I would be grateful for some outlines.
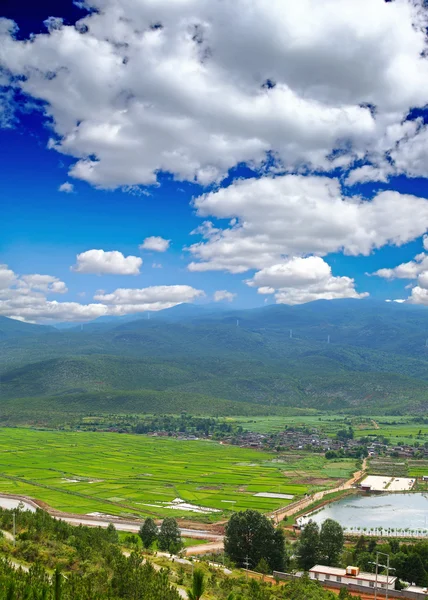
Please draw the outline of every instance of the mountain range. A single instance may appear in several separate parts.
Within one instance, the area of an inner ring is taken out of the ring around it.
[[[35,325],[0,317],[0,418],[10,419],[18,413],[43,411],[79,413],[113,412],[175,412],[183,410],[214,414],[259,414],[319,410],[362,412],[425,412],[428,407],[428,309],[416,306],[361,300],[316,301],[298,306],[275,305],[245,310],[220,310],[217,306],[183,305],[155,313],[115,318],[109,317],[68,327]]]

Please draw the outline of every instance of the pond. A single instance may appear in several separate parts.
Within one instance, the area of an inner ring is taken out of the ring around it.
[[[5,497],[0,496],[0,508],[8,510],[18,508],[19,504],[23,510],[28,510],[35,513],[36,509],[32,505],[26,502],[22,501],[13,498]]]
[[[349,496],[332,503],[298,519],[298,524],[303,525],[310,519],[320,524],[328,518],[338,521],[344,529],[351,532],[362,533],[366,535],[374,534],[375,530],[384,529],[383,534],[389,533],[385,530],[391,529],[390,535],[397,535],[406,531],[415,535],[428,535],[428,494],[420,493],[411,493],[409,494],[355,495]]]

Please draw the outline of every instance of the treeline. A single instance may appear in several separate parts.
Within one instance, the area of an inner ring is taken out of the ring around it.
[[[74,527],[39,510],[34,513],[16,510],[17,535],[15,545],[5,537],[0,539],[0,553],[7,558],[0,559],[0,600],[177,600],[181,597],[176,586],[186,589],[189,600],[334,600],[336,596],[304,577],[285,586],[277,585],[272,581],[246,579],[243,574],[237,577],[227,575],[222,571],[202,562],[193,574],[190,566],[169,562],[166,568],[154,567],[143,554],[133,551],[129,557],[124,556],[117,531],[112,525],[105,529],[80,526]],[[282,531],[274,529],[270,520],[258,513],[247,511],[234,520],[228,529],[229,551],[238,564],[241,550],[250,553],[250,560],[258,560],[257,567],[262,574],[285,563],[285,549]],[[145,547],[150,547],[156,540],[159,547],[175,552],[181,543],[176,523],[165,519],[159,531],[154,523],[147,519],[140,533]],[[0,530],[13,531],[13,511],[0,510]],[[235,543],[244,536],[247,547],[237,548]],[[341,600],[349,598],[347,591],[341,591]],[[20,568],[24,564],[31,564],[28,572]]]
[[[0,600],[117,600],[122,599],[137,600],[180,600],[180,596],[177,590],[170,585],[166,571],[157,573],[150,563],[142,563],[141,556],[133,553],[128,559],[120,553],[116,553],[110,564],[110,575],[106,580],[106,572],[88,568],[88,572],[82,573],[78,572],[64,575],[57,569],[51,577],[40,564],[35,564],[26,572],[5,560],[0,560]]]
[[[188,434],[193,434],[206,437],[210,435],[219,438],[236,433],[242,433],[242,427],[230,422],[214,418],[206,417],[199,417],[188,414],[181,414],[180,416],[166,415],[147,417],[139,421],[133,428],[133,432],[137,434],[144,434],[154,432],[165,432],[173,434],[183,433]]]

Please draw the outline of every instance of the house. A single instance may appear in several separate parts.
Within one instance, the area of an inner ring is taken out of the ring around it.
[[[346,585],[351,584],[374,589],[376,588],[376,576],[377,578],[377,589],[387,589],[391,590],[395,589],[396,577],[377,574],[361,572],[358,567],[349,566],[345,569],[320,565],[316,565],[308,571],[310,579],[322,582],[328,585],[329,581]]]

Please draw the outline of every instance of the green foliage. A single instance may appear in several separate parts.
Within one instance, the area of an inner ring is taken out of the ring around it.
[[[322,556],[323,564],[330,566],[338,566],[340,561],[340,556],[343,550],[344,544],[344,535],[343,530],[339,523],[331,519],[326,519],[322,524],[319,537],[320,543],[320,551]]]
[[[305,571],[307,571],[317,563],[320,556],[320,546],[319,529],[318,524],[310,520],[305,526],[301,532],[297,547],[297,558],[299,567]]]
[[[205,577],[204,572],[200,569],[196,569],[193,574],[192,581],[192,585],[191,589],[189,589],[187,593],[189,600],[200,600],[205,590]]]
[[[285,555],[285,542],[283,533],[281,529],[274,529],[272,522],[265,516],[253,509],[233,514],[226,526],[224,544],[225,551],[233,562],[242,567],[249,563],[250,568],[256,568],[262,558],[266,560],[270,570],[283,570]]]
[[[156,321],[138,320],[122,324],[117,322],[87,324],[84,329],[61,330],[15,323],[4,317],[0,323],[0,386],[4,415],[16,421],[32,412],[27,399],[14,405],[12,399],[34,398],[33,411],[42,411],[44,405],[54,413],[101,411],[138,412],[177,413],[186,410],[200,414],[277,414],[285,406],[334,410],[407,412],[412,409],[422,412],[426,404],[428,385],[427,355],[423,351],[424,342],[420,333],[428,328],[428,317],[425,311],[404,307],[398,309],[366,302],[357,305],[331,301],[328,305],[316,303],[299,307],[269,307],[255,311],[239,311],[230,315],[218,314],[206,315],[204,319],[189,315],[180,322],[170,322],[161,313]],[[293,340],[286,334],[293,327]],[[331,335],[331,344],[326,344],[326,335]],[[240,319],[240,327],[236,328],[236,318]]]
[[[320,530],[317,523],[310,520],[304,527],[301,532],[297,547],[297,560],[300,568],[307,571],[320,561],[324,564],[331,566],[338,566],[340,563],[340,557],[343,551],[344,543],[344,537],[343,530],[339,523],[331,519],[327,519],[323,523]]]
[[[26,558],[25,549],[30,542],[38,550],[38,557],[27,573],[4,560],[0,560],[0,600],[95,600],[179,600],[179,594],[171,585],[165,572],[157,573],[149,563],[142,563],[142,556],[134,552],[128,559],[124,556],[113,535],[115,531],[100,528],[74,527],[63,521],[56,520],[40,509],[33,513],[19,510],[17,519],[19,535],[13,551],[13,560],[21,563]],[[10,531],[12,524],[12,511],[0,511],[0,527]],[[49,576],[45,568],[53,571],[53,576]]]
[[[168,517],[163,520],[159,533],[158,538],[158,548],[163,551],[168,551],[172,553],[176,553],[182,548],[181,534],[176,520],[172,517]]]
[[[150,548],[158,538],[158,529],[153,519],[148,517],[144,522],[139,531],[139,537],[141,538],[142,542],[144,548]]]

